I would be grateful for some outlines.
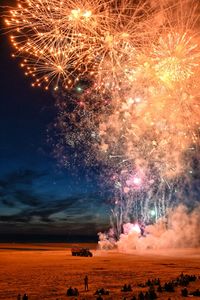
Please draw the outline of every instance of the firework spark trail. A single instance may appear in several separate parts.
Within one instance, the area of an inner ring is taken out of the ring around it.
[[[70,1],[61,1],[55,0],[45,1],[21,0],[16,9],[10,10],[10,16],[5,21],[12,34],[11,39],[13,46],[18,50],[16,54],[25,58],[21,66],[26,68],[26,73],[38,78],[35,83],[37,85],[45,82],[48,88],[50,82],[56,78],[55,85],[56,89],[59,82],[63,85],[71,85],[71,75],[75,74],[84,74],[85,70],[92,59],[91,55],[93,44],[96,38],[95,30],[93,36],[91,33],[94,27],[101,27],[103,16],[97,14],[102,10],[102,6],[98,0],[90,3],[87,1],[77,1],[75,4]],[[101,22],[97,22],[100,17]]]
[[[183,20],[178,19],[177,22],[167,19],[168,24],[175,23],[173,28],[169,26],[161,29],[158,37],[152,44],[152,50],[146,58],[143,54],[143,61],[138,62],[137,66],[134,70],[134,76],[131,80],[132,86],[128,88],[127,81],[122,82],[121,93],[113,95],[115,110],[106,121],[100,125],[100,133],[103,145],[108,144],[113,155],[117,155],[112,150],[113,145],[119,144],[121,148],[125,145],[127,157],[136,159],[138,153],[148,161],[152,159],[160,163],[160,169],[164,167],[162,173],[169,176],[173,173],[176,174],[182,171],[182,167],[180,163],[180,156],[190,145],[194,144],[198,141],[199,119],[199,92],[198,85],[200,51],[199,46],[199,38],[197,30],[193,29],[193,23],[194,15],[187,15],[187,18]],[[112,132],[112,136],[108,142],[109,136],[106,132]],[[182,28],[177,28],[178,23],[182,23]],[[142,139],[143,144],[138,141]],[[191,28],[188,27],[191,22]],[[164,157],[160,160],[160,156]]]
[[[126,60],[131,61],[135,54],[135,48],[141,46],[146,43],[150,35],[150,26],[148,20],[150,10],[148,7],[148,1],[142,1],[137,5],[133,5],[131,1],[103,1],[97,0],[89,1],[85,0],[67,1],[50,0],[46,1],[36,0],[19,0],[17,8],[11,9],[5,22],[9,30],[12,34],[10,38],[18,56],[25,57],[22,63],[22,67],[25,67],[26,75],[30,75],[37,78],[34,84],[40,86],[43,82],[47,89],[53,80],[56,90],[59,84],[68,88],[78,81],[81,76],[93,76],[100,87],[105,85],[104,79],[105,75],[111,77],[113,82],[118,81],[117,78],[124,73],[124,64]]]
[[[174,201],[178,177],[191,171],[191,163],[186,154],[192,155],[199,146],[200,98],[199,89],[200,61],[200,40],[198,24],[199,4],[194,0],[176,1],[136,1],[134,5],[131,0],[112,1],[88,0],[81,1],[35,0],[20,0],[17,8],[12,9],[7,17],[6,23],[11,34],[11,41],[16,51],[16,56],[24,57],[21,66],[26,69],[24,74],[34,76],[34,86],[45,85],[46,89],[53,83],[54,89],[62,87],[57,95],[59,113],[55,126],[59,140],[55,148],[65,165],[69,160],[69,148],[74,161],[78,158],[80,165],[84,159],[87,164],[98,165],[99,161],[104,167],[103,174],[114,188],[116,204],[113,210],[113,222],[116,226],[118,234],[122,224],[134,217],[148,222],[150,209],[158,219]],[[63,89],[72,87],[69,96]]]

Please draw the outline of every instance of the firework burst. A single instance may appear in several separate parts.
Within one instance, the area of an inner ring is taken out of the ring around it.
[[[17,7],[11,10],[5,21],[11,34],[10,39],[17,52],[13,55],[23,57],[21,65],[25,70],[25,74],[34,77],[33,86],[45,85],[46,90],[52,83],[55,90],[61,87],[61,92],[57,93],[59,113],[55,126],[59,139],[55,149],[66,165],[70,161],[75,161],[81,152],[81,158],[78,162],[95,165],[103,165],[103,174],[115,190],[115,207],[113,211],[118,229],[120,223],[128,221],[133,214],[137,219],[148,220],[148,213],[151,208],[158,217],[164,214],[167,207],[172,201],[178,176],[188,172],[189,162],[183,156],[199,148],[200,111],[199,76],[200,42],[198,18],[199,14],[199,3],[192,0],[176,1],[140,1],[122,0],[118,1],[82,0],[71,1],[45,0],[19,0]],[[70,94],[64,92],[64,88],[70,89]],[[69,158],[69,152],[73,155],[73,159]]]
[[[66,1],[50,0],[46,1],[20,0],[17,7],[11,10],[5,22],[11,34],[10,39],[16,51],[13,56],[25,57],[20,65],[25,69],[25,75],[29,75],[36,79],[32,86],[40,86],[42,83],[47,89],[52,81],[56,90],[59,85],[69,88],[82,77],[87,76],[95,78],[101,87],[104,83],[102,79],[105,75],[112,76],[114,83],[118,75],[122,74],[124,67],[125,59],[130,61],[131,57],[135,52],[134,47],[138,47],[148,36],[147,31],[147,20],[148,12],[143,13],[147,8],[147,3],[135,5],[131,5],[131,1],[123,1],[121,2],[92,0],[94,1]],[[138,34],[138,29],[142,29],[142,34]],[[145,34],[144,26],[146,30]]]

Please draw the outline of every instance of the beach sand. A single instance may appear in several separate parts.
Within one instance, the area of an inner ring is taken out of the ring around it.
[[[133,294],[137,295],[139,291],[147,289],[138,287],[138,283],[143,283],[149,278],[160,278],[162,283],[171,279],[175,279],[182,272],[190,274],[200,275],[200,249],[185,249],[148,251],[142,252],[135,251],[132,253],[120,253],[116,250],[108,251],[97,250],[97,245],[93,244],[79,244],[74,245],[66,244],[0,244],[0,299],[16,299],[18,293],[24,294],[26,292],[29,296],[30,300],[52,299],[53,300],[74,299],[77,297],[66,297],[66,291],[69,286],[78,288],[80,295],[77,299],[96,299],[94,294],[97,289],[103,287],[110,291],[110,295],[102,297],[105,299],[123,299],[123,296],[127,296],[127,300],[129,300]],[[93,257],[71,257],[71,248],[73,246],[87,247],[92,249]],[[175,293],[166,293],[159,294],[159,299],[182,299],[180,292],[182,287],[177,287]],[[133,289],[133,293],[121,293],[121,287],[126,283],[130,283]],[[188,290],[192,291],[197,288],[200,288],[200,279],[189,285]],[[87,273],[89,280],[89,291],[84,293],[84,277]],[[200,299],[200,297],[194,297],[194,299]]]

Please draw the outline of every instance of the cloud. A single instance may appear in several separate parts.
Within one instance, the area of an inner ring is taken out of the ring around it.
[[[22,185],[28,185],[32,184],[33,180],[38,179],[38,178],[43,176],[47,174],[43,172],[38,172],[34,170],[26,169],[25,170],[21,170],[15,171],[12,172],[7,174],[8,175],[3,177],[5,178],[2,180],[1,178],[0,182],[0,186],[4,188],[13,186],[21,184]]]
[[[63,198],[59,198],[48,199],[45,195],[37,194],[33,191],[32,186],[34,179],[44,176],[44,173],[38,173],[28,170],[21,172],[16,172],[8,175],[1,183],[1,192],[0,201],[8,210],[12,207],[20,208],[20,212],[10,215],[0,215],[0,222],[15,223],[15,222],[26,223],[31,223],[34,218],[39,222],[48,223],[77,221],[81,223],[94,221],[95,215],[96,204],[98,197],[97,195],[84,194],[84,195],[67,196]],[[19,184],[23,184],[23,188],[19,189]]]
[[[15,207],[15,202],[13,200],[9,199],[1,199],[1,203],[5,206],[11,208]]]
[[[14,194],[14,198],[17,199],[18,202],[22,204],[34,207],[35,205],[35,207],[39,205],[40,205],[40,201],[37,196],[32,193],[31,191],[17,190]]]
[[[39,217],[40,220],[44,222],[54,222],[53,218],[49,218],[54,214],[62,212],[69,213],[72,215],[73,210],[75,215],[81,212],[83,213],[84,209],[78,205],[81,203],[82,196],[70,196],[63,199],[56,199],[47,201],[46,199],[36,199],[31,195],[26,192],[25,193],[21,192],[17,194],[19,198],[22,197],[20,200],[21,203],[29,204],[29,207],[22,209],[19,213],[7,216],[0,216],[0,221],[7,222],[26,222],[24,223],[31,222],[33,217]],[[9,204],[10,207],[11,205],[9,202],[4,200],[4,204]],[[26,196],[28,200],[24,201],[24,199]]]
[[[10,236],[25,234],[26,236],[36,234],[45,236],[50,235],[70,234],[70,236],[77,235],[88,236],[92,235],[95,236],[97,232],[103,228],[103,223],[105,223],[105,215],[102,219],[102,206],[98,206],[100,200],[103,205],[105,205],[101,196],[94,193],[92,194],[87,193],[81,194],[63,196],[63,194],[59,195],[59,188],[57,195],[49,193],[45,193],[39,192],[37,181],[42,182],[47,173],[42,173],[29,170],[24,170],[17,172],[13,172],[9,174],[0,181],[0,207],[2,208],[0,212],[0,239],[6,232]]]
[[[0,180],[0,201],[4,206],[13,207],[18,203],[33,206],[38,204],[38,202],[37,198],[32,191],[32,185],[34,181],[35,180],[45,176],[45,173],[42,173],[31,170],[20,170],[22,171],[18,171],[12,172],[3,177],[5,178]]]

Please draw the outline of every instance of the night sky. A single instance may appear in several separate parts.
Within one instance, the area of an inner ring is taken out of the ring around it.
[[[106,198],[97,181],[88,179],[89,169],[85,172],[80,165],[72,175],[70,169],[59,167],[57,161],[52,154],[52,145],[47,142],[47,131],[56,117],[55,101],[50,92],[32,88],[30,79],[26,78],[19,66],[19,60],[11,58],[12,49],[6,36],[1,35],[0,40],[0,88],[1,92],[0,111],[0,241],[7,241],[11,242],[20,241],[88,241],[97,240],[97,233],[108,228],[109,216],[109,207],[106,203]]]
[[[104,176],[109,168],[98,161],[96,165],[91,158],[92,148],[87,153],[94,166],[85,166],[83,160],[72,153],[77,153],[84,159],[84,152],[91,143],[87,143],[87,148],[83,149],[85,140],[81,140],[79,149],[77,145],[72,149],[63,149],[70,152],[68,168],[59,164],[59,160],[55,156],[56,134],[56,123],[58,119],[59,107],[55,101],[59,101],[59,91],[56,100],[55,94],[51,90],[47,92],[41,88],[31,88],[31,79],[25,77],[23,71],[19,66],[21,60],[10,57],[13,51],[8,36],[3,29],[3,18],[0,18],[0,131],[0,242],[30,241],[35,242],[43,241],[48,242],[58,241],[62,242],[83,241],[97,241],[98,237],[97,233],[109,229],[109,215],[114,198],[112,188],[107,180],[110,176]],[[166,184],[164,189],[159,189],[160,179],[154,181],[151,189],[154,197],[161,198],[159,191],[166,197],[169,207],[173,207],[181,203],[192,209],[200,203],[199,197],[200,193],[200,174],[199,143],[192,145],[181,155],[181,162],[185,167],[183,172],[171,178],[170,184]],[[1,0],[0,15],[4,17],[3,6],[15,4],[15,0]],[[72,92],[60,93],[67,95],[65,99],[72,98],[78,90],[76,86]],[[157,177],[157,168],[150,164],[151,178]],[[83,78],[82,85],[87,87],[91,84],[87,78]],[[148,195],[148,191],[144,189],[143,196]],[[74,104],[70,103],[69,110],[73,108]],[[199,137],[199,128],[195,134]]]

